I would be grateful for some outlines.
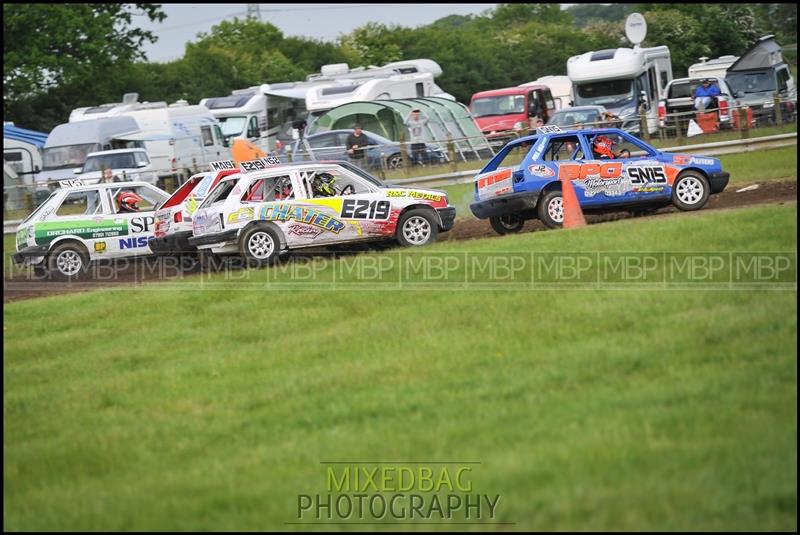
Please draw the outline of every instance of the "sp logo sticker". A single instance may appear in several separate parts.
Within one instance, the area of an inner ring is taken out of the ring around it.
[[[530,173],[535,176],[545,178],[549,178],[555,176],[555,171],[545,165],[541,164],[530,165],[528,169]]]

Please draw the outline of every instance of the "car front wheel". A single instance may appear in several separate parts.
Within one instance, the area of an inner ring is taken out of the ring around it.
[[[399,243],[404,246],[419,246],[426,245],[434,241],[438,233],[438,224],[434,215],[431,210],[423,209],[411,209],[403,214],[400,218],[397,226],[396,237]]]
[[[268,265],[274,262],[278,257],[280,253],[280,240],[276,231],[268,226],[256,225],[248,228],[241,235],[239,242],[239,247],[241,255],[249,265],[258,266],[258,267]]]
[[[55,247],[48,256],[47,264],[49,273],[57,280],[68,281],[77,280],[87,273],[88,267],[88,256],[83,248],[79,245],[72,243],[65,243]]]
[[[706,203],[710,194],[710,188],[707,179],[699,173],[692,171],[683,171],[678,177],[673,185],[672,198],[673,204],[679,209],[685,211],[689,211],[701,209]]]

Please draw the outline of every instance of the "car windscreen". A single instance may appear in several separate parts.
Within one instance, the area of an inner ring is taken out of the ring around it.
[[[504,96],[484,97],[478,98],[472,101],[471,110],[473,116],[477,118],[489,116],[497,116],[511,114],[520,114],[525,112],[525,95],[502,95]]]
[[[58,192],[57,190],[51,193],[47,199],[43,202],[29,215],[23,220],[23,224],[27,222],[34,218],[48,203]]]
[[[206,198],[201,205],[201,207],[207,207],[217,202],[224,201],[230,195],[239,179],[237,177],[236,179],[224,180],[217,185]]]
[[[618,107],[624,106],[634,100],[634,80],[630,79],[622,79],[620,80],[609,80],[587,83],[576,85],[576,94],[575,105],[598,105]]]
[[[224,136],[236,136],[241,134],[244,128],[246,122],[246,118],[242,116],[235,116],[233,117],[220,117],[218,118],[221,130]]]
[[[89,143],[87,144],[80,144],[45,148],[43,152],[43,169],[48,170],[71,168],[82,166],[86,160],[88,154],[100,150],[99,144],[95,143]]]
[[[136,167],[134,152],[128,153],[108,154],[88,157],[83,168],[84,173],[100,171],[106,169],[132,169]]]
[[[377,186],[382,188],[386,186],[382,181],[368,173],[362,169],[348,162],[341,162],[340,165],[350,171],[362,178]]]
[[[161,208],[167,208],[178,205],[183,202],[186,198],[198,185],[203,180],[211,181],[212,177],[211,173],[205,173],[207,174],[194,175],[181,186],[167,201]]]
[[[726,80],[734,94],[741,92],[747,94],[751,93],[770,92],[776,91],[776,80],[772,71],[762,71],[756,72],[727,73]]]

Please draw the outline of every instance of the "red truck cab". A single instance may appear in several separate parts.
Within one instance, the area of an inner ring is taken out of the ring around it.
[[[555,104],[549,88],[543,85],[533,85],[522,87],[513,87],[479,92],[474,94],[471,99],[470,110],[481,131],[489,138],[493,140],[500,138],[514,138],[524,127],[533,132],[537,126],[537,121],[541,120],[545,125],[555,111]]]

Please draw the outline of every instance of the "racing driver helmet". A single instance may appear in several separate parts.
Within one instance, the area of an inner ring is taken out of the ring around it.
[[[140,196],[135,193],[128,191],[123,191],[117,195],[117,201],[119,206],[120,212],[138,212],[140,208],[136,205],[143,200]]]
[[[614,143],[612,139],[606,136],[598,135],[600,136],[595,137],[592,143],[592,151],[596,157],[613,159],[615,156],[612,150]]]
[[[319,194],[321,196],[335,196],[336,192],[333,187],[335,180],[334,176],[332,174],[325,172],[315,174],[312,184],[315,193]]]

